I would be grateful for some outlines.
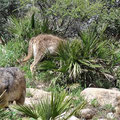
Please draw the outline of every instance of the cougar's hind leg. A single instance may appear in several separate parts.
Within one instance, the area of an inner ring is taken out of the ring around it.
[[[34,55],[34,60],[30,67],[30,69],[32,73],[33,74],[34,74],[36,66],[38,63],[40,61],[44,58],[45,54],[45,52],[43,52],[39,51],[39,53],[38,51],[35,57]]]

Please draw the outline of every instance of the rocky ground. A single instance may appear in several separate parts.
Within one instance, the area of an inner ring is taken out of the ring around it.
[[[86,88],[81,92],[81,96],[85,96],[84,97],[87,102],[87,104],[85,108],[77,112],[75,116],[73,116],[68,120],[120,120],[120,91],[116,89],[111,89],[93,88]],[[43,90],[42,86],[39,85],[38,89],[31,88],[27,88],[27,96],[25,102],[25,104],[29,105],[30,104],[33,102],[37,102],[36,103],[40,100],[48,98],[50,98],[51,94],[51,92],[47,92]],[[60,120],[62,120],[61,118]]]

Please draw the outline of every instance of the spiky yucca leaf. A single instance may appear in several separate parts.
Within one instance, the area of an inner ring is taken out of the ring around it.
[[[52,113],[51,108],[50,99],[49,98],[44,100],[40,101],[39,102],[38,106],[37,104],[35,108],[38,114],[39,118],[41,118],[43,120],[49,120],[51,117]]]
[[[64,73],[64,74],[68,73],[69,74],[69,78],[73,78],[74,80],[79,77],[80,77],[81,74],[84,70],[87,67],[91,69],[95,69],[99,68],[99,69],[103,67],[99,64],[95,62],[94,58],[92,58],[90,54],[89,56],[88,53],[83,50],[85,50],[89,48],[86,46],[88,48],[83,48],[85,47],[81,41],[82,40],[74,40],[70,43],[71,42],[67,42],[65,45],[64,43],[60,44],[58,51],[58,56],[53,58],[53,61],[45,61],[41,63],[41,65],[40,69],[45,70],[51,70]],[[55,63],[56,61],[58,64],[57,66]],[[93,52],[95,50],[94,48]],[[97,48],[99,48],[98,46]],[[87,54],[87,58],[86,56]]]
[[[38,103],[38,104],[33,103],[32,105],[27,105],[29,106],[24,105],[16,106],[14,108],[19,111],[26,115],[35,119],[41,118],[43,120],[51,120],[49,119],[53,120],[58,116],[65,112],[65,111],[67,112],[70,108],[72,100],[72,98],[66,97],[66,93],[64,92],[59,93],[61,94],[56,93],[52,93],[51,96],[51,98],[47,98],[47,99],[41,101],[41,99]],[[76,111],[78,109],[77,107]],[[70,118],[70,115],[69,116]]]
[[[35,108],[34,110],[34,105],[30,105],[28,106],[24,105],[20,105],[18,106],[14,106],[15,109],[21,112],[30,117],[37,119],[38,117],[38,113],[37,115]]]
[[[85,60],[86,58],[88,59],[92,57],[100,58],[104,58],[106,57],[107,59],[109,52],[110,54],[110,48],[109,50],[110,43],[108,43],[108,40],[106,40],[103,34],[102,35],[102,31],[100,35],[98,35],[96,28],[92,29],[89,28],[85,31],[79,33],[81,34],[79,34],[81,38],[82,44],[82,52],[81,50],[82,54],[82,56]]]
[[[51,103],[52,117],[51,118],[53,119],[57,116],[63,113],[69,109],[70,109],[71,102],[72,98],[66,98],[66,93],[64,92],[66,91],[62,92],[58,95],[58,93],[56,93],[52,94]]]
[[[59,48],[58,55],[58,59],[59,59],[61,63],[60,65],[61,65],[58,70],[59,71],[63,72],[67,72],[69,73],[69,77],[74,77],[72,78],[76,79],[76,77],[80,75],[81,71],[81,67],[78,60],[81,58],[81,51],[80,53],[81,49],[81,41],[79,40],[75,40],[70,43],[68,41],[67,44],[62,44]],[[64,70],[66,71],[63,71]]]
[[[56,65],[55,65],[54,61],[45,61],[43,62],[41,63],[43,64],[40,64],[38,69],[41,70],[51,70],[56,69]]]
[[[0,109],[0,120],[5,120],[5,118],[8,118],[9,114],[9,113],[2,109]]]
[[[62,73],[63,77],[59,78],[62,79],[64,83],[73,82],[84,81],[81,83],[89,85],[92,82],[96,84],[95,79],[102,78],[102,76],[104,80],[104,74],[101,74],[101,71],[105,70],[107,68],[107,64],[110,63],[112,57],[111,52],[112,54],[111,45],[102,35],[102,34],[100,35],[99,36],[95,29],[92,30],[84,31],[80,33],[80,39],[76,39],[70,42],[63,43],[59,45],[57,57],[53,57],[53,58],[51,61],[47,61],[46,64],[43,70],[49,70],[48,68],[49,65],[52,65],[49,67],[56,75],[56,72],[61,73]],[[44,61],[43,63],[41,61],[41,65],[42,64],[44,65]],[[47,63],[48,62],[48,65],[47,67]],[[50,62],[51,64],[49,64]],[[86,80],[86,84],[85,82]],[[102,63],[104,64],[101,64]]]
[[[79,105],[71,112],[70,112],[69,116],[68,114],[65,118],[62,119],[67,120],[79,110],[83,109],[87,103],[88,102],[84,101]]]

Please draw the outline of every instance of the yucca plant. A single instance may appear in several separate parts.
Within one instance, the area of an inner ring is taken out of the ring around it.
[[[54,120],[57,116],[62,114],[62,113],[66,112],[71,108],[72,98],[66,98],[66,92],[61,92],[60,94],[56,93],[52,93],[51,96],[51,98],[46,99],[41,101],[41,99],[38,103],[38,104],[33,103],[33,104],[28,106],[24,105],[16,106],[14,108],[26,115],[35,119],[41,118],[39,119],[44,120]],[[70,114],[67,116],[66,117],[66,118],[71,116],[74,112],[75,113],[76,110],[78,110],[78,108],[81,109],[84,107],[85,103],[85,102],[78,107]]]
[[[110,43],[103,34],[105,29],[103,27],[99,34],[97,31],[97,28],[95,27],[92,28],[89,28],[86,30],[79,33],[79,35],[81,39],[82,45],[82,51],[81,49],[82,54],[81,52],[83,58],[86,59],[94,58],[97,59],[107,59],[111,53],[110,46],[111,44]]]
[[[4,119],[8,118],[9,115],[10,114],[3,109],[0,109],[0,119],[2,120],[6,120]]]
[[[75,40],[70,43],[68,41],[67,44],[61,44],[59,48],[58,56],[53,58],[54,59],[53,61],[45,61],[41,63],[40,68],[40,69],[49,70],[47,69],[52,70],[56,72],[68,73],[70,78],[74,78],[75,79],[80,76],[80,75],[83,71],[87,71],[87,67],[89,70],[90,68],[93,69],[102,68],[102,66],[95,61],[96,60],[91,57],[88,57],[92,55],[90,55],[86,57],[84,56],[86,52],[84,50],[84,54],[83,52],[83,48],[82,41],[80,40]],[[58,62],[57,63],[55,66],[55,60],[59,61],[59,65]]]
[[[79,63],[80,55],[81,57],[81,51],[80,53],[81,49],[81,41],[77,40],[73,41],[71,42],[73,43],[61,44],[61,46],[59,48],[58,56],[57,60],[58,58],[60,62],[60,65],[58,70],[59,72],[63,72],[63,73],[67,72],[69,73],[69,77],[73,77],[75,80],[77,76],[78,77],[82,71],[81,72],[81,67]]]
[[[71,42],[67,42],[65,45],[64,43],[59,46],[59,48],[57,56],[52,58],[52,60],[47,61],[43,61],[40,65],[40,69],[45,70],[51,70],[58,76],[59,72],[61,74],[63,82],[64,81],[66,81],[63,76],[67,77],[68,75],[67,82],[67,83],[74,82],[79,82],[83,81],[83,85],[87,83],[87,87],[91,82],[96,82],[95,79],[102,78],[100,79],[105,79],[105,77],[106,77],[104,73],[106,70],[110,72],[107,68],[111,67],[110,66],[110,63],[112,59],[112,50],[110,42],[108,42],[102,34],[102,32],[99,36],[94,28],[93,30],[89,30],[81,32],[80,35],[81,38],[79,39],[74,40]]]

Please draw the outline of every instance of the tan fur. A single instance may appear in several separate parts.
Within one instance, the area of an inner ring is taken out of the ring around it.
[[[41,34],[37,36],[32,38],[31,39],[29,42],[28,54],[27,57],[26,56],[23,60],[23,62],[26,62],[28,60],[33,56],[34,56],[34,60],[30,67],[31,72],[34,73],[35,67],[38,63],[38,62],[42,60],[47,53],[53,54],[56,53],[59,46],[61,42],[65,41],[64,40],[56,36],[49,34]]]
[[[6,91],[2,97],[0,97],[0,108],[5,107],[6,107],[9,105],[9,101],[10,102],[16,101],[17,104],[21,104],[23,105],[25,100],[26,88],[26,83],[24,75],[18,68],[14,67],[11,67],[7,68],[0,68],[0,95],[2,95],[4,91]],[[5,101],[2,101],[1,99],[4,98],[3,100]]]

